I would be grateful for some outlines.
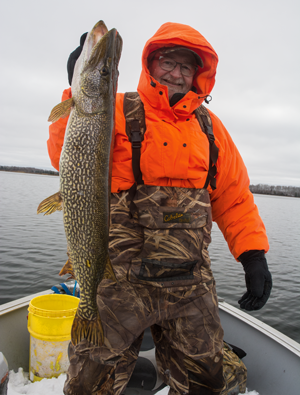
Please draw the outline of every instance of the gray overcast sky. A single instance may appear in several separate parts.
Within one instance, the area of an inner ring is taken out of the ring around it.
[[[47,151],[48,126],[47,119],[51,110],[60,100],[63,89],[68,88],[66,65],[69,54],[78,46],[81,34],[90,30],[98,20],[103,19],[109,29],[116,27],[123,38],[123,50],[120,65],[119,92],[136,90],[141,68],[141,54],[145,43],[163,23],[170,21],[188,24],[202,33],[212,45],[219,56],[216,84],[212,94],[213,100],[208,106],[221,119],[233,138],[247,166],[251,183],[300,186],[300,80],[299,76],[300,54],[300,4],[299,0],[150,0],[112,0],[108,1],[82,0],[12,0],[1,2],[0,9],[1,48],[0,145],[0,165],[25,166],[52,169]]]

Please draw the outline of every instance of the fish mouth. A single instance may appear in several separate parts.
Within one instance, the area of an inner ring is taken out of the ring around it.
[[[111,29],[102,36],[102,30],[96,34],[92,34],[93,30],[90,34],[89,40],[96,44],[94,46],[91,50],[90,56],[80,75],[80,83],[79,88],[82,94],[89,99],[93,100],[106,95],[112,90],[113,94],[116,92],[118,75],[118,64],[121,56],[122,46],[122,39],[117,30],[115,29]],[[96,106],[98,110],[89,108],[88,113],[93,114],[100,112],[97,104]],[[91,42],[88,42],[87,52],[91,47]]]
[[[96,36],[98,40],[92,49],[88,62],[83,72],[87,71],[88,69],[92,69],[99,68],[100,71],[104,67],[107,71],[111,71],[112,67],[117,68],[120,60],[122,48],[122,39],[117,30],[113,28],[102,36],[100,34]]]
[[[117,30],[112,28],[109,32],[103,21],[99,21],[88,34],[86,39],[80,56],[76,62],[72,82],[72,89],[73,97],[78,96],[81,92],[85,95],[94,98],[99,96],[100,81],[103,79],[108,83],[109,78],[117,79],[118,75],[118,66],[121,55],[122,47],[122,39]],[[92,83],[92,89],[86,87],[91,81],[84,83],[83,81],[86,77],[87,74],[91,74],[90,79],[95,79]],[[82,84],[86,85],[83,88]]]
[[[116,36],[115,37],[115,46],[116,48],[115,53],[116,57],[115,61],[117,65],[118,66],[121,56],[123,44],[123,41],[120,35],[116,29],[114,29],[115,31]]]

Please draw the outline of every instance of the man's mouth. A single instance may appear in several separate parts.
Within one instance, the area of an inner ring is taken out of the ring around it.
[[[181,83],[177,83],[167,80],[163,79],[164,82],[169,85],[176,87],[181,87],[182,85]]]

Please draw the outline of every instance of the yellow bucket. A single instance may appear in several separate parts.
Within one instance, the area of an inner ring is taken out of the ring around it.
[[[30,301],[28,311],[29,311],[28,320],[28,330],[30,334],[30,353],[29,368],[31,381],[38,381],[47,378],[58,377],[61,373],[65,373],[69,367],[68,354],[68,347],[71,337],[71,328],[80,298],[62,294],[50,294],[36,297]]]

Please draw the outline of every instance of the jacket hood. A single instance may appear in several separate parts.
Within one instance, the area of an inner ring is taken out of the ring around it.
[[[151,83],[151,80],[158,84],[149,73],[147,60],[150,53],[162,47],[183,46],[192,50],[200,56],[203,62],[203,68],[199,68],[194,79],[193,84],[198,93],[188,92],[185,97],[196,100],[197,97],[198,102],[195,108],[196,108],[202,103],[206,96],[210,94],[214,86],[218,57],[215,51],[208,41],[196,30],[187,25],[169,22],[162,25],[154,35],[149,39],[145,45],[142,56],[142,70],[138,86],[138,90],[141,95],[143,102],[146,97],[152,101],[149,97],[149,93],[151,96],[151,89],[148,88]],[[161,85],[158,88],[166,90],[168,88]],[[143,99],[144,94],[145,98]]]

